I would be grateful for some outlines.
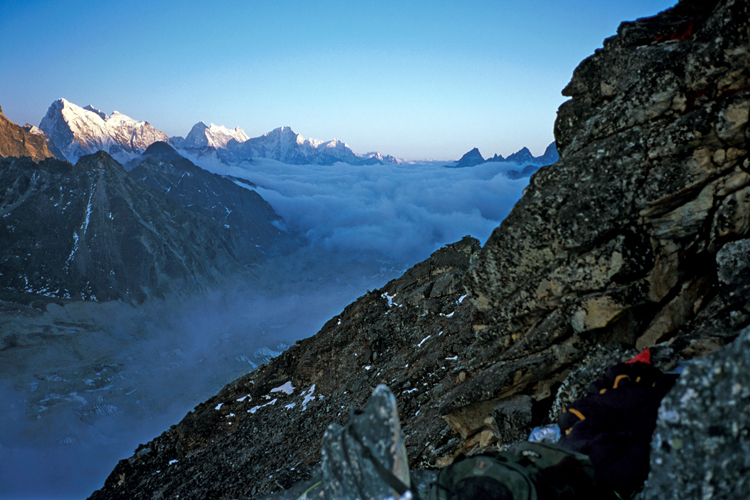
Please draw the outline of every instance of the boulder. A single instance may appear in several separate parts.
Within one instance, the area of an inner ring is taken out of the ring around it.
[[[705,500],[749,498],[750,493],[750,373],[747,368],[750,364],[750,328],[746,328],[733,343],[705,357],[690,361],[675,386],[662,402],[652,444],[651,471],[640,500],[697,499]]]

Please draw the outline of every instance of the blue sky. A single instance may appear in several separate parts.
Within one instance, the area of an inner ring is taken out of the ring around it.
[[[654,14],[675,4],[676,0],[619,0],[397,1],[203,1],[179,0],[81,1],[53,0],[18,1],[0,0],[0,105],[10,121],[38,125],[50,104],[61,96],[81,106],[91,104],[108,114],[115,110],[151,124],[170,135],[185,136],[196,121],[243,128],[252,138],[284,124],[306,137],[324,140],[340,138],[358,152],[378,151],[407,159],[455,159],[477,146],[485,157],[498,153],[506,156],[527,145],[536,156],[553,140],[553,125],[563,90],[578,63],[602,45],[603,39],[614,34],[620,22]]]

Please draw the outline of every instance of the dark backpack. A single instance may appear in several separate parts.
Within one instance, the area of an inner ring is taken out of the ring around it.
[[[553,444],[525,442],[519,445],[515,452],[490,452],[469,457],[461,456],[452,464],[441,471],[431,487],[428,500],[539,500],[591,498],[594,493],[593,470],[591,463],[587,457],[581,454],[563,449]]]
[[[648,475],[651,438],[655,428],[658,410],[661,401],[676,380],[676,375],[666,375],[651,365],[648,350],[627,363],[620,363],[612,367],[587,388],[587,395],[563,409],[558,421],[561,433],[560,446],[587,455],[593,462],[597,484],[611,495],[614,491],[621,497],[628,498],[640,488]]]

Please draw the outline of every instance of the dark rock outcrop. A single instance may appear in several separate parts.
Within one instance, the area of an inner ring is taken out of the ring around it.
[[[748,156],[750,97],[750,4],[749,0],[685,1],[654,17],[620,25],[617,35],[579,66],[564,93],[573,98],[561,106],[554,130],[561,160],[534,173],[523,198],[480,250],[476,241],[465,239],[438,252],[380,290],[366,294],[326,324],[318,334],[300,342],[258,370],[234,382],[186,416],[184,420],[119,463],[94,499],[170,497],[253,498],[306,479],[320,456],[320,439],[328,423],[346,421],[348,406],[362,406],[377,383],[387,383],[397,396],[411,468],[434,467],[448,463],[458,451],[470,452],[512,440],[538,424],[554,420],[557,408],[607,365],[630,357],[637,349],[653,346],[655,365],[669,369],[678,361],[699,357],[730,343],[749,322],[746,263],[741,256],[750,228],[750,164]],[[721,471],[712,470],[713,475],[696,473],[691,484],[719,485]],[[662,472],[654,462],[649,484],[659,485]],[[737,360],[724,371],[737,374]],[[732,448],[746,460],[748,450]]]
[[[746,327],[733,343],[687,364],[675,387],[662,402],[652,445],[651,460],[651,473],[645,485],[642,496],[644,500],[688,498],[705,499],[746,498],[750,492],[750,386],[750,328]],[[719,283],[719,292],[725,303],[731,307],[731,314],[721,322],[711,321],[701,327],[709,338],[733,333],[732,326],[747,323],[750,310],[750,238],[725,245],[717,256],[717,272]]]
[[[24,301],[39,298],[86,300],[123,300],[141,302],[150,296],[162,296],[169,292],[188,292],[203,289],[240,268],[231,250],[225,229],[207,218],[185,211],[163,195],[150,189],[132,177],[105,152],[82,157],[75,166],[65,161],[49,159],[37,164],[28,158],[11,158],[0,160],[0,189],[4,194],[0,204],[0,285],[5,299]]]
[[[724,243],[747,235],[750,213],[744,201],[750,191],[747,128],[750,93],[748,74],[748,2],[720,2],[714,10],[684,2],[657,17],[621,25],[617,36],[605,41],[604,48],[581,64],[564,93],[574,97],[560,108],[555,129],[561,161],[534,174],[523,198],[487,242],[465,281],[473,300],[483,315],[484,327],[480,335],[488,347],[504,343],[512,349],[532,349],[547,360],[547,372],[563,371],[581,358],[588,348],[598,343],[629,343],[641,348],[674,339],[716,298],[715,255]],[[484,365],[485,374],[462,386],[446,400],[446,410],[528,389],[538,380],[532,375],[523,383],[510,379],[512,387],[493,376],[507,369],[490,357]],[[692,27],[689,35],[673,40],[669,35],[686,21]]]
[[[38,162],[54,156],[47,146],[44,136],[30,133],[7,119],[0,108],[0,157],[30,157],[33,161]]]
[[[153,189],[162,193],[183,208],[209,218],[227,231],[233,254],[242,263],[256,262],[262,256],[292,250],[295,246],[295,239],[282,229],[285,225],[283,220],[263,198],[245,181],[235,181],[202,169],[180,155],[169,145],[163,142],[155,142],[148,147],[140,159],[136,160],[137,166],[130,171],[131,175]]]

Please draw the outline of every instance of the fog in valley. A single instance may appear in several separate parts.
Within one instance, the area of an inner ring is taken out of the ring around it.
[[[285,220],[287,230],[303,236],[307,246],[289,255],[275,257],[254,266],[250,282],[231,282],[193,297],[172,296],[137,306],[119,302],[50,304],[45,312],[21,307],[0,311],[0,403],[5,410],[0,426],[0,498],[84,498],[100,486],[119,460],[131,455],[138,444],[151,440],[225,385],[300,339],[315,334],[323,324],[368,290],[378,288],[439,248],[468,234],[484,242],[522,194],[529,178],[511,180],[503,173],[520,166],[506,163],[486,163],[472,168],[452,169],[436,164],[350,166],[287,165],[265,159],[245,166],[201,165],[213,171],[246,180]]]
[[[256,184],[259,192],[287,222],[305,233],[315,246],[362,255],[371,255],[412,265],[428,257],[433,251],[468,234],[484,241],[518,200],[529,179],[510,180],[504,172],[521,169],[518,164],[489,162],[470,168],[444,168],[445,163],[355,166],[339,163],[332,166],[318,165],[286,165],[270,160],[259,160],[248,167],[207,167],[215,172],[244,178]]]

